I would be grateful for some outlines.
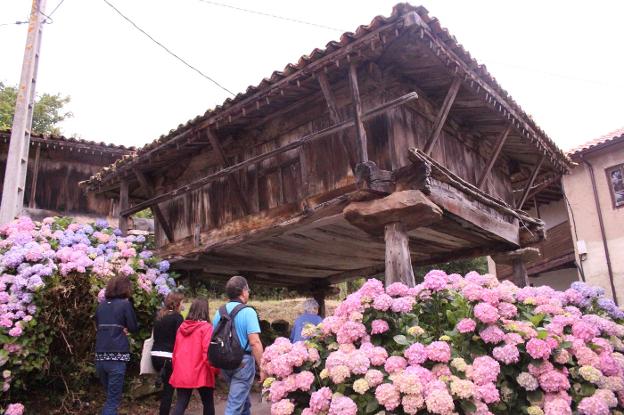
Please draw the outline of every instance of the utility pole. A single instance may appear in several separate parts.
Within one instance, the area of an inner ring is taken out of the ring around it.
[[[45,20],[44,12],[46,0],[33,0],[29,22],[27,38],[23,61],[20,83],[18,92],[6,166],[0,208],[0,224],[10,222],[22,211],[24,198],[28,161],[35,93],[35,88],[43,24]]]

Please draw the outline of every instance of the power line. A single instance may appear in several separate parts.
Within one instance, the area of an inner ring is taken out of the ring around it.
[[[0,24],[0,28],[2,26],[16,25],[19,25],[29,23],[28,21],[14,21],[16,22],[12,22],[4,23]]]
[[[50,12],[49,16],[51,17],[59,8],[64,2],[66,0],[60,0],[60,1],[57,5],[52,11],[53,12]]]
[[[212,1],[208,0],[199,0],[199,1],[216,6],[228,8],[249,13],[273,18],[290,22],[312,26],[329,30],[341,32],[346,32],[346,30],[340,29],[333,27],[316,23],[301,20],[283,16],[276,15],[260,11],[247,9],[227,4]]]
[[[188,67],[223,90],[235,97],[235,94],[212,78],[205,74],[197,68],[193,66],[155,39],[125,15],[112,4],[107,0],[102,0],[114,10],[123,18],[152,41],[163,49],[169,54],[174,57]]]

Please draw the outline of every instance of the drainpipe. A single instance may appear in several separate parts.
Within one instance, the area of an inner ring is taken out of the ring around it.
[[[618,301],[615,288],[612,268],[611,266],[610,255],[606,237],[601,206],[598,195],[593,166],[585,158],[581,158],[588,168],[590,176],[595,203],[598,215],[599,222],[602,240],[606,259],[609,277],[613,298],[616,305],[618,305]]]

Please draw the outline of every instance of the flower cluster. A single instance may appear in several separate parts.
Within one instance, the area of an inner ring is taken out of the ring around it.
[[[591,415],[624,414],[624,314],[600,289],[577,283],[563,293],[548,287],[518,287],[508,281],[500,282],[494,277],[471,272],[464,277],[435,270],[426,275],[423,283],[411,288],[399,283],[392,284],[385,288],[379,280],[371,279],[339,305],[334,313],[316,327],[306,329],[312,336],[308,341],[291,344],[287,339],[279,339],[265,351],[262,364],[269,377],[265,383],[265,392],[273,404],[272,414],[343,415],[394,413],[414,414],[423,413],[446,415],[461,413],[489,414],[526,413],[533,415]]]
[[[15,368],[23,357],[33,353],[27,346],[33,342],[28,340],[29,328],[34,325],[38,316],[39,301],[51,287],[71,275],[83,275],[91,284],[93,294],[103,300],[105,284],[112,275],[122,274],[129,276],[139,290],[147,297],[161,297],[169,293],[175,285],[174,279],[167,272],[170,265],[165,261],[160,261],[148,250],[145,235],[122,236],[120,230],[111,228],[104,220],[91,224],[78,224],[64,218],[46,218],[40,223],[34,222],[29,218],[23,217],[0,227],[0,338],[3,345],[0,351],[0,369],[12,368],[4,371],[0,381],[0,389],[6,393],[16,375]],[[6,408],[7,413],[19,413],[20,403]]]

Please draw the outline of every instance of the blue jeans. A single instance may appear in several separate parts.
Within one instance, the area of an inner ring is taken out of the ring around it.
[[[126,362],[116,361],[96,361],[96,372],[102,384],[106,390],[106,400],[102,411],[102,415],[117,415],[118,408],[121,402],[123,390],[125,373],[126,371]]]
[[[229,392],[224,415],[251,415],[251,410],[250,392],[255,376],[255,361],[252,355],[245,354],[243,358],[242,366],[235,370],[222,370],[223,375],[229,386]]]

